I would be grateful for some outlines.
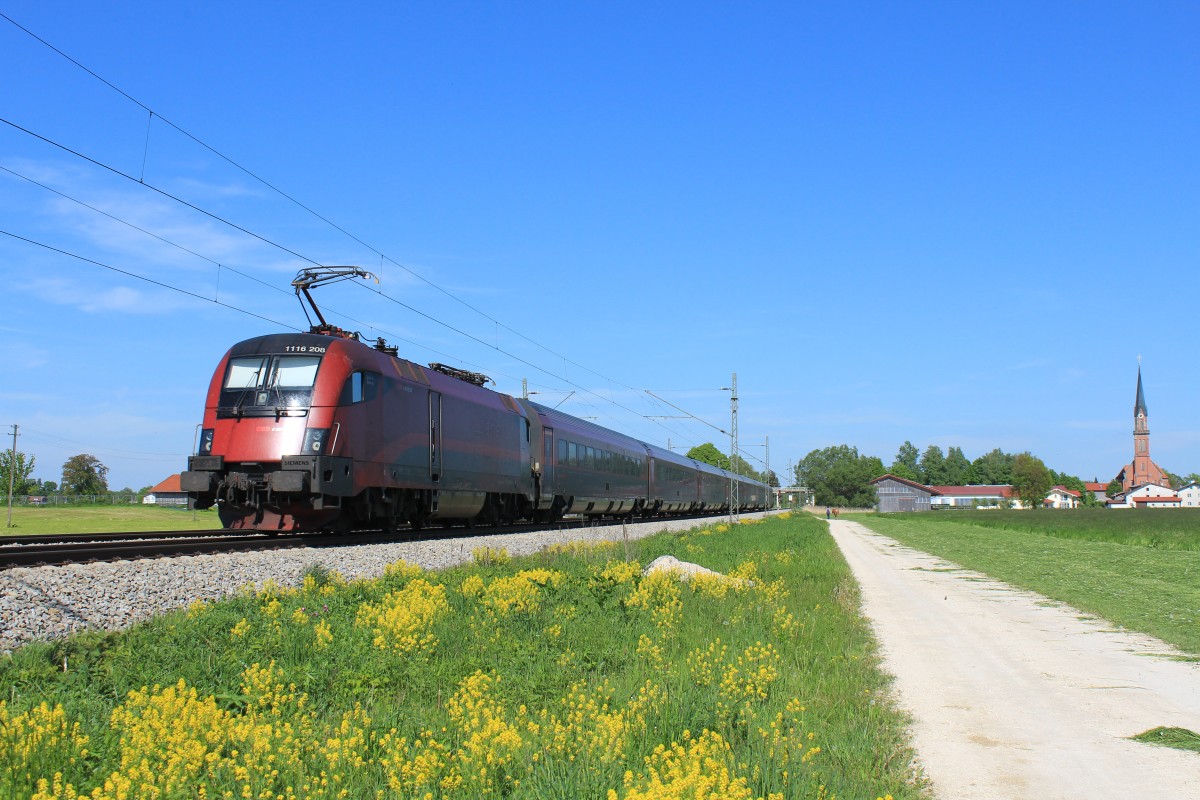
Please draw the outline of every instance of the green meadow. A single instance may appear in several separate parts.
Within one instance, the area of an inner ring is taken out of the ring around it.
[[[7,527],[8,516],[7,509],[0,511],[0,535],[136,532],[146,531],[219,529],[221,525],[215,510],[198,511],[149,505],[119,505],[97,504],[34,507],[20,506],[12,508],[12,527]]]
[[[79,635],[63,642],[28,644],[0,661],[0,797],[324,798],[346,797],[515,798],[920,798],[922,782],[912,771],[904,718],[893,706],[853,578],[821,521],[801,514],[659,535],[628,545],[561,546],[519,559],[481,544],[472,563],[433,574],[397,561],[380,579],[348,581],[314,563],[300,587],[249,586],[234,598],[165,615],[120,633]],[[716,575],[643,574],[643,567],[663,553],[716,570]]]

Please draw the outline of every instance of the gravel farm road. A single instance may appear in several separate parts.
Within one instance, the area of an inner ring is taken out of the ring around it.
[[[1162,725],[1200,731],[1200,664],[1171,659],[1172,647],[1146,636],[1113,630],[1106,622],[903,546],[852,521],[833,520],[829,527],[861,586],[864,614],[871,620],[899,703],[913,718],[911,741],[938,800],[1177,800],[1200,797],[1200,754],[1132,741],[1127,738]]]

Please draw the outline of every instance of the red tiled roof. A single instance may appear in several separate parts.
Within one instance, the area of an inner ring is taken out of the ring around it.
[[[1104,492],[1107,490],[1108,484],[1104,483],[1097,483],[1089,482],[1084,484],[1088,491],[1095,492]]]
[[[998,497],[1009,498],[1013,496],[1012,487],[1008,485],[970,485],[966,486],[931,486],[930,489],[935,489],[938,493],[946,496],[969,497]]]
[[[1075,490],[1067,489],[1065,486],[1057,485],[1052,488],[1058,491],[1069,495],[1077,498],[1080,497],[1080,493]]]
[[[175,493],[182,493],[181,482],[181,477],[178,472],[165,479],[150,490],[150,494]]]
[[[1135,503],[1173,502],[1177,503],[1182,500],[1177,496],[1137,496],[1129,499]]]

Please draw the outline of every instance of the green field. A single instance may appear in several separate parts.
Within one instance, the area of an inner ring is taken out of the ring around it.
[[[1045,534],[1059,538],[1109,542],[1147,547],[1180,550],[1200,550],[1200,509],[1170,509],[1110,510],[1099,508],[1065,510],[1046,509],[1031,513],[1025,510],[941,511],[930,514],[929,521],[945,523],[966,523],[972,525]]]
[[[46,506],[40,507],[13,507],[12,512],[12,527],[0,527],[0,534],[11,535],[130,532],[172,530],[196,530],[219,529],[221,525],[214,510],[195,512],[182,509],[149,505],[97,505]],[[0,513],[0,526],[8,521],[7,509]]]
[[[1165,510],[1068,510],[948,512],[860,517],[855,520],[904,544],[1022,588],[1029,589],[1125,628],[1153,635],[1198,658],[1200,652],[1200,513]]]
[[[380,580],[347,582],[314,564],[300,589],[269,586],[153,620],[125,632],[25,646],[0,664],[0,797],[27,797],[41,785],[49,796],[204,797],[646,798],[920,798],[923,790],[911,770],[904,718],[891,704],[869,627],[859,613],[857,586],[822,522],[803,514],[732,526],[719,525],[649,538],[624,548],[612,543],[556,548],[521,559],[480,548],[472,564],[433,574],[398,562]],[[667,552],[724,574],[682,582],[671,574],[643,577],[641,566]]]

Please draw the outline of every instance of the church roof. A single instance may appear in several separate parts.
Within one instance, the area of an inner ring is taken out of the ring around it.
[[[1148,413],[1144,397],[1140,367],[1139,364],[1136,396],[1134,412],[1135,419],[1140,413],[1148,418]]]

